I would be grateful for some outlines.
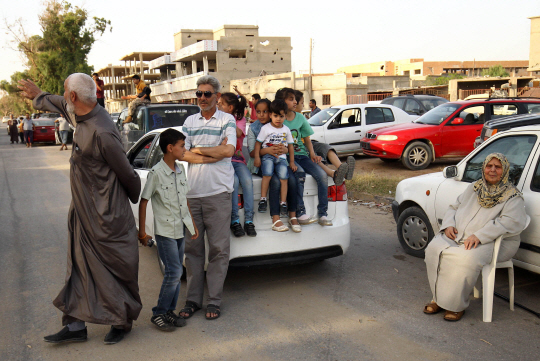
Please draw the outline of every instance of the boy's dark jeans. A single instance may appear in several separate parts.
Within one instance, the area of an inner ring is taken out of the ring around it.
[[[157,306],[152,308],[153,315],[165,314],[169,311],[175,311],[180,289],[183,270],[182,264],[184,256],[184,238],[174,239],[155,235],[159,255],[165,267],[165,273],[161,289],[159,295]]]
[[[310,159],[310,157],[301,155],[294,155],[295,163],[298,167],[303,169],[305,173],[296,172],[297,182],[297,192],[298,196],[297,200],[298,204],[297,213],[297,218],[307,213],[306,212],[303,199],[305,176],[306,173],[311,175],[317,183],[318,193],[318,204],[317,208],[318,212],[318,217],[327,216],[328,204],[328,177],[324,170]]]

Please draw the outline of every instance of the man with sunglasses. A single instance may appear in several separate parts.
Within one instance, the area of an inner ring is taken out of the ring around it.
[[[183,160],[189,163],[188,170],[188,181],[191,188],[187,195],[194,223],[199,231],[199,237],[192,240],[188,229],[185,239],[185,260],[187,272],[187,291],[186,304],[180,313],[181,317],[188,318],[203,307],[205,251],[204,235],[206,230],[208,241],[208,264],[206,278],[208,289],[208,303],[206,313],[206,319],[215,319],[219,317],[223,286],[229,265],[231,204],[231,195],[234,183],[234,170],[231,161],[236,145],[236,123],[233,116],[217,109],[217,103],[221,86],[218,80],[211,76],[204,76],[198,79],[196,95],[201,112],[187,117],[182,130],[186,137],[185,143],[186,151]],[[209,159],[209,164],[199,164]],[[206,156],[211,158],[197,156],[197,154]]]

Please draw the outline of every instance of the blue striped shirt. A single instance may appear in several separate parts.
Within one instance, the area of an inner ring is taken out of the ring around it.
[[[189,116],[182,127],[182,131],[186,136],[185,146],[187,150],[198,147],[214,147],[220,145],[224,138],[227,137],[227,143],[236,147],[236,123],[233,116],[217,109],[213,116],[208,121],[199,113]],[[193,198],[206,197],[225,192],[232,193],[234,182],[234,169],[231,163],[231,158],[225,158],[218,162],[209,164],[189,164],[188,169],[188,181],[191,188],[187,195],[188,198]]]

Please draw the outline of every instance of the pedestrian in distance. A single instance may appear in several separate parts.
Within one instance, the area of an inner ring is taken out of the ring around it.
[[[98,104],[105,108],[104,86],[104,81],[99,78],[99,74],[97,73],[93,73],[92,76],[96,86],[96,96]]]
[[[60,151],[65,150],[63,149],[68,150],[67,143],[68,135],[70,127],[68,122],[64,117],[61,113],[61,116],[54,121],[59,124],[59,134],[62,145],[61,146]]]
[[[311,99],[309,102],[309,107],[311,110],[310,114],[310,118],[312,117],[321,111],[321,109],[317,107],[317,104],[315,99]]]
[[[18,127],[18,122],[16,118],[14,118],[13,114],[10,114],[10,119],[8,122],[8,126],[10,137],[11,144],[16,143],[18,143],[18,130],[17,125]]]
[[[192,217],[200,235],[193,241],[191,233],[188,229],[185,245],[185,261],[187,273],[187,294],[185,307],[180,311],[180,317],[189,318],[202,307],[204,292],[205,270],[205,232],[208,240],[208,264],[206,272],[206,281],[208,288],[208,302],[205,315],[208,320],[220,318],[223,287],[229,265],[230,243],[231,195],[234,189],[234,169],[231,163],[231,158],[234,154],[236,146],[236,123],[233,116],[217,109],[217,102],[220,95],[221,84],[214,76],[202,76],[197,81],[197,90],[195,94],[201,111],[185,119],[182,131],[186,136],[186,151],[183,160],[188,162],[188,177],[191,188],[187,195],[192,213]],[[214,158],[215,163],[205,164],[205,160],[198,157],[199,155]]]
[[[87,341],[86,322],[112,326],[104,339],[105,344],[119,343],[131,329],[142,308],[138,284],[138,271],[139,255],[136,225],[129,201],[137,203],[141,188],[140,178],[129,162],[123,149],[119,133],[106,110],[97,103],[95,83],[89,75],[75,72],[64,81],[64,97],[43,92],[30,80],[21,80],[19,86],[24,97],[33,100],[33,108],[62,114],[71,125],[76,125],[70,161],[70,179],[72,198],[68,219],[68,248],[67,275],[65,285],[52,303],[63,313],[62,322],[64,327],[60,332],[44,337],[45,342],[58,343],[70,341]]]
[[[301,227],[296,216],[297,204],[297,183],[296,174],[301,172],[305,178],[305,173],[299,167],[294,173],[289,167],[288,171],[287,196],[287,212],[282,213],[280,209],[281,189],[281,182],[277,175],[274,173],[270,180],[268,202],[273,225],[273,230],[280,231],[287,231],[290,229],[281,221],[281,217],[289,217],[289,226],[295,232],[301,232]],[[262,177],[262,173],[260,167],[254,167],[255,147],[259,133],[264,125],[270,123],[270,108],[271,102],[266,98],[260,100],[257,104],[256,108],[258,120],[251,124],[248,131],[247,142],[248,149],[250,153],[250,158],[247,165],[252,173]],[[279,157],[288,154],[288,145],[278,144],[269,147],[260,149],[260,157],[269,154],[275,157]]]
[[[289,128],[283,125],[287,110],[287,105],[283,100],[277,99],[272,102],[270,106],[270,114],[271,122],[262,127],[257,137],[257,142],[255,145],[255,157],[254,166],[261,167],[263,178],[261,184],[261,198],[259,202],[259,211],[266,211],[267,203],[267,195],[270,182],[273,175],[276,174],[280,180],[281,185],[280,200],[280,205],[281,213],[287,213],[287,206],[286,202],[287,198],[288,182],[288,166],[294,173],[297,169],[294,159],[293,139]],[[268,148],[276,145],[283,145],[288,147],[289,164],[287,164],[287,158],[285,154],[276,157],[270,154],[263,155],[261,160],[260,152],[261,148]],[[278,231],[283,231],[286,229],[281,229],[273,223],[272,229]]]
[[[250,123],[251,123],[255,122],[258,118],[258,116],[256,110],[256,105],[261,98],[261,96],[257,93],[256,93],[252,95],[251,99],[248,103],[250,109],[250,113],[249,117],[250,119]],[[238,95],[243,97],[244,96],[238,89],[237,85],[233,85],[233,89]]]
[[[26,117],[23,121],[24,139],[27,147],[31,148],[32,147],[33,139],[33,135],[35,127],[35,125],[32,118],[31,120],[31,118],[29,112],[28,114],[27,112]]]
[[[20,143],[23,144],[25,143],[24,132],[23,127],[23,123],[24,117],[20,117],[19,120],[17,128],[20,140]]]
[[[253,221],[254,213],[254,205],[253,184],[252,177],[243,154],[243,141],[246,136],[246,128],[247,122],[244,116],[244,111],[247,103],[245,97],[228,92],[222,94],[218,101],[218,109],[235,117],[236,125],[236,145],[235,152],[231,160],[234,170],[234,189],[232,195],[232,204],[231,223],[230,227],[235,237],[241,237],[247,234],[248,236],[253,237],[257,235]],[[244,227],[240,224],[238,200],[240,185],[242,188],[244,203]]]
[[[148,174],[147,181],[143,190],[139,206],[139,241],[146,247],[151,237],[146,234],[146,213],[148,201],[151,200],[154,217],[154,232],[159,256],[165,266],[165,272],[157,303],[152,309],[153,315],[150,322],[159,329],[165,331],[173,331],[177,327],[182,327],[186,325],[185,319],[176,315],[174,311],[176,306],[181,285],[181,278],[183,270],[184,248],[184,225],[190,231],[192,241],[200,235],[192,219],[188,201],[186,197],[189,188],[184,167],[179,161],[184,157],[185,149],[185,135],[175,129],[169,128],[161,133],[159,139],[159,145],[163,153],[163,159],[152,168]]]
[[[124,124],[129,123],[133,120],[137,107],[145,103],[150,103],[151,101],[150,97],[151,89],[146,84],[143,80],[141,80],[139,75],[136,74],[132,76],[132,80],[136,87],[136,95],[123,96],[122,99],[133,99],[128,106],[128,115],[123,122]]]

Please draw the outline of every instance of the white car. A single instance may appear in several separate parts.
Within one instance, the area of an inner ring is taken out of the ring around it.
[[[349,104],[351,105],[334,106],[322,110],[308,120],[314,132],[310,140],[329,144],[335,149],[337,153],[361,153],[360,141],[369,130],[397,124],[411,122],[419,116],[415,115],[410,115],[398,108],[391,105],[379,104]]]
[[[481,177],[481,167],[486,156],[495,152],[503,153],[511,163],[510,178],[523,194],[527,213],[531,218],[531,223],[521,235],[520,248],[514,258],[515,265],[540,274],[540,126],[536,125],[512,129],[495,135],[475,149],[455,166],[446,167],[444,171],[406,179],[399,183],[396,190],[396,198],[391,207],[397,224],[397,233],[400,243],[407,253],[423,258],[425,248],[436,232],[440,231],[440,225],[447,209],[465,189],[468,185]]]
[[[342,255],[347,251],[350,243],[350,225],[348,211],[347,192],[344,184],[338,187],[329,179],[328,195],[329,199],[328,217],[334,224],[330,227],[323,227],[316,223],[302,227],[302,233],[295,233],[291,231],[279,233],[271,230],[272,222],[269,213],[257,213],[257,203],[260,198],[261,178],[253,174],[255,212],[254,221],[257,233],[256,237],[245,237],[237,238],[231,235],[230,252],[230,264],[247,266],[283,263],[299,263],[329,258]],[[146,134],[128,151],[127,156],[132,165],[141,178],[142,187],[144,188],[149,170],[162,159],[163,154],[159,146],[159,136],[166,128],[154,130]],[[316,181],[308,175],[305,183],[304,198],[307,214],[316,214],[318,202]],[[146,225],[147,235],[154,236],[154,226],[152,209],[150,200],[147,212]],[[239,202],[241,206],[239,211],[241,224],[243,224],[243,197],[239,196]],[[138,226],[139,217],[138,204],[131,205]],[[184,163],[186,170],[188,164]],[[282,220],[287,224],[287,219]],[[182,130],[178,127],[173,129]]]

